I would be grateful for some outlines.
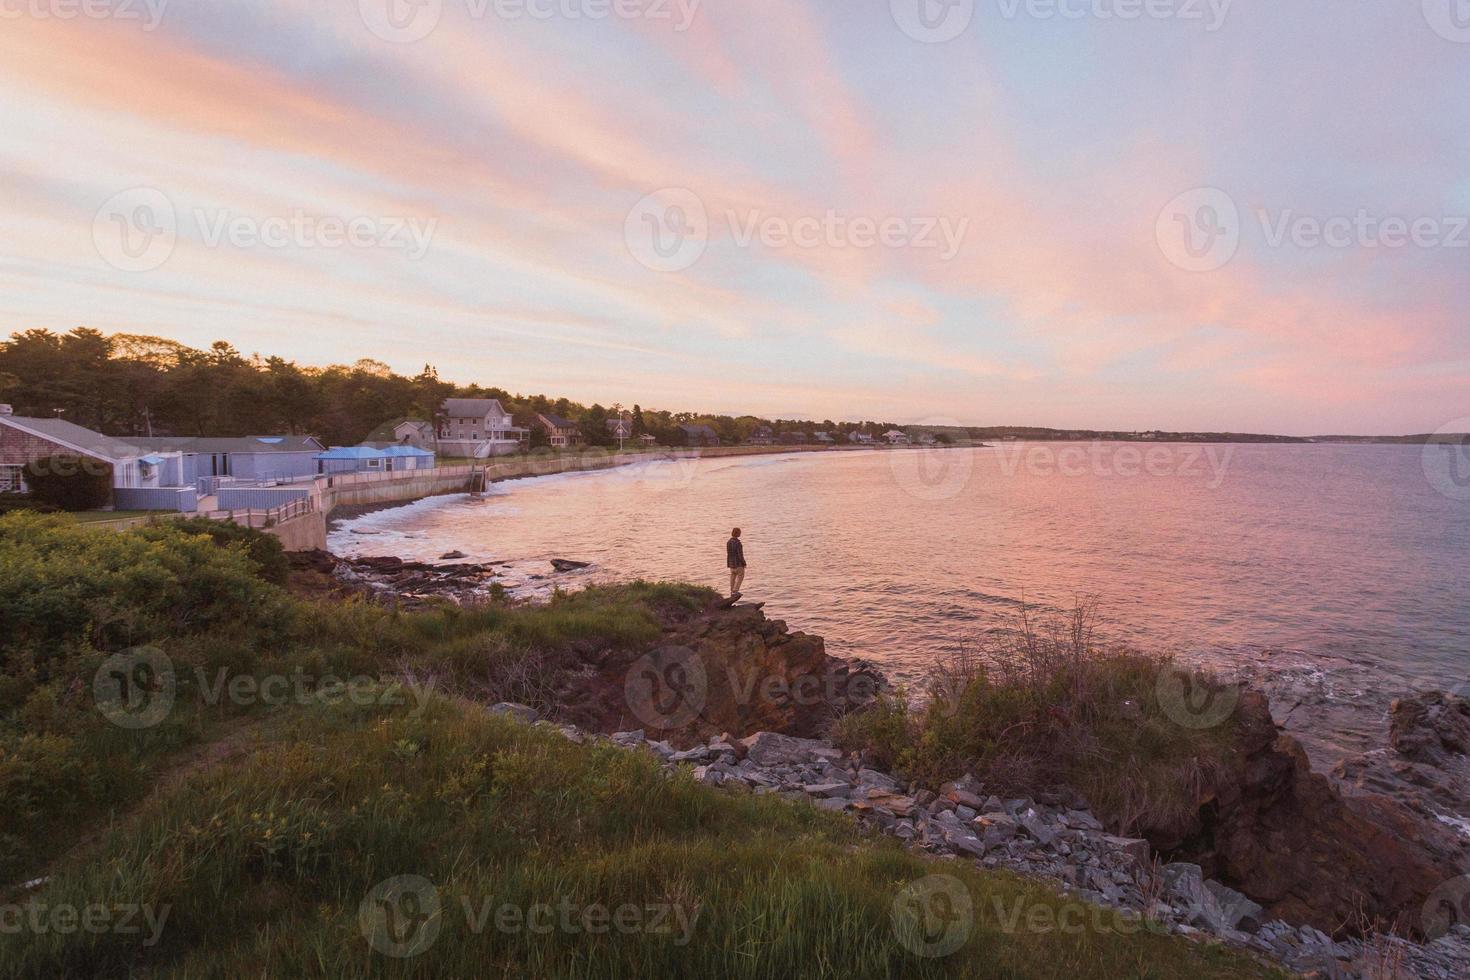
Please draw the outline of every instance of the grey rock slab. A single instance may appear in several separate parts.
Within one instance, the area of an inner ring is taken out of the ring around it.
[[[538,717],[538,712],[529,706],[516,703],[502,702],[491,706],[488,710],[491,714],[501,715],[528,724],[536,721]]]

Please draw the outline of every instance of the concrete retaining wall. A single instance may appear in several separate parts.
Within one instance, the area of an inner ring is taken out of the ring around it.
[[[281,522],[263,530],[280,539],[284,550],[289,552],[326,549],[326,517],[321,511],[313,511]]]

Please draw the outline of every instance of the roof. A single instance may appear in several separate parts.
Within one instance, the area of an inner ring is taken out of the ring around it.
[[[416,457],[433,457],[434,453],[420,448],[395,444],[382,447],[367,445],[344,447],[334,447],[318,454],[314,457],[319,460],[347,460]]]
[[[141,440],[125,439],[107,436],[73,423],[57,418],[34,418],[8,415],[0,417],[0,421],[76,450],[99,458],[116,459],[132,459],[144,455],[150,447],[142,445]]]
[[[692,434],[715,434],[715,430],[710,426],[706,424],[684,424],[679,427],[686,432]]]
[[[545,423],[555,428],[576,428],[578,424],[551,413],[543,412],[538,414],[539,418]]]
[[[498,399],[466,398],[449,398],[442,403],[442,410],[444,415],[454,418],[482,418],[492,413],[499,415],[510,415],[504,409]]]
[[[175,451],[194,454],[237,453],[287,453],[318,452],[327,448],[314,437],[301,435],[259,435],[238,437],[148,437],[130,438],[128,442],[144,450],[159,451]]]

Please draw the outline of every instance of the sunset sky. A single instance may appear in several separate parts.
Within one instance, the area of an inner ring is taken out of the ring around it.
[[[1030,0],[890,0],[91,0],[0,0],[0,333],[38,327],[147,333],[323,364],[375,357],[409,374],[432,362],[444,378],[601,402],[789,417],[1314,433],[1433,432],[1470,412],[1470,34],[1454,0],[1348,3],[1332,0],[1072,0]]]

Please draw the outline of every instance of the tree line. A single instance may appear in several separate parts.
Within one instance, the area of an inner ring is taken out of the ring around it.
[[[445,397],[498,398],[519,424],[532,429],[532,446],[544,444],[546,439],[534,415],[549,412],[577,423],[587,444],[614,445],[618,440],[605,421],[627,416],[634,436],[651,433],[663,444],[680,444],[680,424],[708,424],[724,442],[744,442],[760,426],[770,426],[774,433],[859,430],[875,435],[899,426],[889,422],[820,422],[646,409],[641,406],[586,404],[542,394],[524,395],[493,386],[457,385],[441,380],[431,364],[412,377],[395,373],[383,362],[363,357],[348,365],[304,366],[277,356],[245,355],[227,341],[217,341],[203,351],[166,338],[122,333],[109,335],[83,326],[62,334],[42,328],[17,332],[0,344],[0,400],[12,405],[16,415],[61,418],[105,434],[117,436],[233,436],[275,434],[310,434],[330,445],[350,445],[369,440],[391,440],[391,424],[406,417],[434,421]]]

